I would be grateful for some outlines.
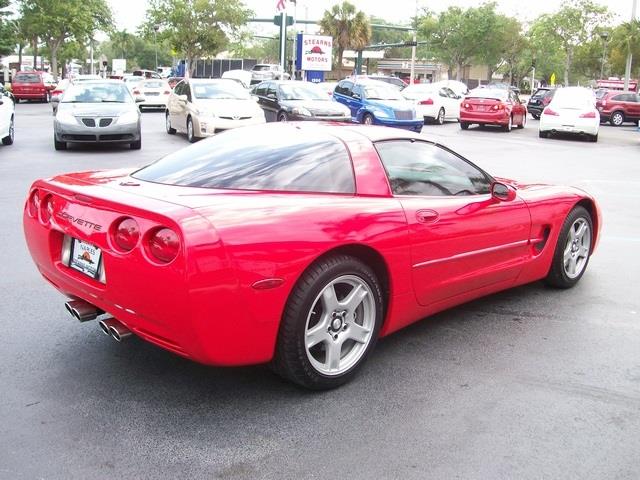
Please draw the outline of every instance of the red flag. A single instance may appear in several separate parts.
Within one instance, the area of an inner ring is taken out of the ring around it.
[[[278,0],[276,6],[276,10],[279,12],[286,9],[286,6],[285,1],[287,0]]]

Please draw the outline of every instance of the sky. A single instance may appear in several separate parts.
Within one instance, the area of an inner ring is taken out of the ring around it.
[[[415,11],[416,5],[420,8],[425,7],[437,12],[445,9],[453,5],[465,8],[479,5],[479,0],[349,0],[359,9],[370,15],[383,18],[390,22],[407,23]],[[560,4],[560,0],[497,0],[498,10],[505,14],[519,18],[523,22],[530,21],[543,13],[550,13],[557,9]],[[106,0],[111,4],[118,27],[133,32],[144,17],[147,0]],[[297,0],[296,18],[302,19],[317,20],[321,18],[323,12],[334,4],[340,3],[340,0]],[[631,16],[632,0],[596,0],[597,3],[607,6],[611,11],[619,15],[618,21],[625,21]],[[277,0],[245,0],[245,4],[254,11],[258,18],[272,17],[276,12],[276,6]],[[292,15],[293,6],[289,6],[288,14]],[[263,31],[268,25],[262,25],[258,28]],[[274,33],[277,27],[273,26]]]

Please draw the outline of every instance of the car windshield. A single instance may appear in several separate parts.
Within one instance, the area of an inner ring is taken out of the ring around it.
[[[236,99],[245,100],[250,98],[250,94],[234,81],[223,81],[222,82],[212,83],[196,83],[192,85],[194,95],[196,99]]]
[[[253,71],[268,71],[270,68],[270,66],[268,65],[256,65],[253,67]]]
[[[421,96],[428,94],[434,94],[438,89],[430,85],[415,85],[406,87],[402,92],[402,95],[406,98],[413,100]]]
[[[479,89],[475,89],[468,93],[467,96],[469,98],[478,98],[493,99],[497,100],[506,101],[508,97],[508,90],[496,89],[481,88]]]
[[[125,77],[124,80],[125,83],[138,83],[142,81],[144,79],[141,77],[134,76],[136,77]]]
[[[365,85],[364,88],[364,95],[366,99],[373,100],[402,100],[403,98],[398,89],[390,86],[384,85]]]
[[[123,84],[115,83],[94,83],[84,82],[81,84],[76,84],[67,89],[63,98],[62,103],[132,103],[133,99],[128,90]]]
[[[164,83],[161,81],[147,81],[143,83],[143,87],[146,88],[162,88],[164,87]]]
[[[556,108],[567,109],[586,109],[594,107],[595,101],[595,96],[593,92],[589,90],[580,88],[581,89],[566,88],[558,91],[554,96],[552,103]]]
[[[323,100],[328,101],[330,100],[325,92],[314,85],[294,84],[284,84],[280,86],[280,90],[283,100]]]

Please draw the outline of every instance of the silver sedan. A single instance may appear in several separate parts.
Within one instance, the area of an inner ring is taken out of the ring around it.
[[[141,136],[140,113],[135,102],[143,99],[134,98],[122,81],[112,80],[101,80],[99,81],[88,81],[72,85],[65,91],[61,98],[51,99],[59,102],[54,119],[54,145],[56,150],[65,150],[68,143],[120,143],[129,144],[131,149],[141,149]]]

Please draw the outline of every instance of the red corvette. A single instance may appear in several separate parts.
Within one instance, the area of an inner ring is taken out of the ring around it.
[[[210,365],[242,365],[270,362],[281,375],[310,389],[332,388],[349,380],[373,349],[377,339],[433,313],[493,292],[542,279],[555,287],[570,288],[581,278],[598,240],[601,218],[596,201],[581,189],[525,184],[494,178],[454,152],[409,132],[379,127],[287,123],[232,130],[169,155],[142,169],[67,174],[34,182],[24,208],[24,229],[29,250],[42,276],[68,297],[67,310],[81,322],[101,316],[100,327],[118,340],[133,334],[182,356]]]
[[[515,92],[509,89],[481,88],[477,88],[468,93],[460,105],[460,116],[459,120],[461,129],[466,130],[471,124],[488,125],[497,125],[502,127],[507,132],[511,131],[512,127],[524,128],[526,124],[527,110]]]

